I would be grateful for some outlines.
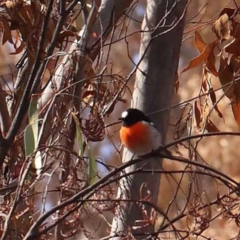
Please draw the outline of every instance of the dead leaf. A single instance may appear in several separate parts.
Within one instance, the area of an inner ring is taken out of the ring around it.
[[[15,49],[15,52],[12,52],[9,54],[14,55],[21,53],[24,49],[25,47],[25,43],[22,41],[20,45]]]
[[[65,39],[66,39],[67,43],[68,42],[68,38],[71,37],[75,37],[78,41],[80,40],[80,36],[77,34],[71,31],[67,30],[66,31],[62,31],[59,35],[58,40],[58,44],[62,44]]]
[[[234,38],[239,39],[240,29],[240,23],[234,20],[232,22],[232,27],[231,34]]]
[[[49,58],[46,66],[46,69],[50,71],[50,72],[54,71],[55,68],[57,63],[57,59],[51,58],[50,59]]]
[[[208,60],[210,55],[211,55],[216,45],[215,41],[206,46],[203,52],[198,56],[190,61],[189,65],[182,71],[182,73],[187,71],[188,70],[189,70],[198,66],[202,63],[207,61]]]
[[[219,77],[220,82],[222,86],[224,92],[227,97],[232,101],[234,100],[234,87],[233,80],[234,82],[233,70],[231,66],[227,63],[227,59],[225,59],[222,55],[220,59]]]
[[[220,132],[220,131],[216,126],[210,119],[209,117],[206,124],[206,130],[209,132]]]
[[[231,104],[232,110],[235,120],[239,127],[240,127],[240,102],[235,102]]]
[[[224,8],[219,15],[219,17],[225,14],[228,14],[226,15],[230,18],[228,19],[232,19],[238,12],[236,9],[228,8]]]
[[[215,92],[213,88],[211,87],[209,90],[209,94],[214,108],[216,112],[217,112],[219,117],[222,118],[223,118],[223,116],[221,112],[218,108],[216,98]]]
[[[218,77],[218,73],[215,67],[215,65],[216,59],[213,50],[209,56],[208,61],[207,59],[206,65],[207,69],[216,77]]]
[[[201,112],[199,108],[198,109],[197,99],[194,103],[194,114],[196,122],[198,128],[201,128]]]
[[[204,41],[200,34],[196,31],[194,33],[194,42],[195,46],[198,50],[201,54],[205,49],[207,45]]]
[[[224,47],[225,51],[230,54],[238,54],[236,55],[240,56],[240,39],[234,39],[232,42]]]
[[[4,45],[7,41],[11,43],[12,45],[13,43],[13,38],[12,40],[11,30],[9,24],[9,22],[7,20],[4,16],[1,16],[0,19],[1,24],[2,22],[3,30],[2,45]]]
[[[222,15],[215,21],[213,28],[214,33],[215,33],[218,38],[218,39],[223,40],[227,40],[231,38],[230,31],[231,24],[231,20],[230,20],[228,15],[226,13]]]

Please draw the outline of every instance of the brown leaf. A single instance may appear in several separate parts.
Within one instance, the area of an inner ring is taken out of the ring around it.
[[[194,114],[197,126],[199,129],[201,126],[201,112],[199,108],[198,109],[197,99],[194,103]]]
[[[97,94],[98,93],[94,90],[90,91],[86,91],[84,92],[82,97],[83,101],[89,104],[93,101],[94,97],[96,98]]]
[[[230,61],[230,64],[233,69],[234,74],[237,75],[239,74],[240,68],[240,58],[237,54],[233,54]]]
[[[224,47],[225,51],[230,54],[235,54],[239,56],[240,56],[240,39],[234,39],[232,42]]]
[[[2,41],[2,45],[6,43],[7,41],[13,44],[12,36],[11,34],[11,30],[9,24],[9,23],[6,18],[2,16],[1,18],[0,16],[0,22],[2,23],[3,27],[3,34]]]
[[[47,69],[51,72],[55,69],[57,63],[57,59],[51,58],[50,58],[47,63],[46,68]]]
[[[239,39],[240,31],[240,23],[236,21],[235,22],[235,18],[232,22],[232,26],[231,35],[237,39]]]
[[[217,112],[219,117],[222,118],[223,118],[223,116],[221,112],[218,108],[216,98],[215,92],[213,88],[211,87],[209,90],[210,97],[214,108],[216,112]]]
[[[21,21],[22,25],[24,23],[27,25],[25,26],[30,25],[34,25],[34,21],[36,18],[36,16],[37,12],[33,13],[32,8],[31,6],[26,4],[26,5],[21,6],[20,8],[20,5],[17,9],[18,14],[17,15]]]
[[[230,18],[228,19],[232,19],[237,13],[237,10],[236,9],[228,8],[224,8],[219,15],[219,17],[225,14],[228,14],[226,15]]]
[[[231,38],[230,31],[230,26],[231,26],[229,17],[226,13],[222,15],[215,21],[213,28],[214,33],[215,33],[218,38],[218,39],[223,40],[227,40]]]
[[[240,102],[235,102],[231,104],[232,110],[235,120],[239,127],[240,127]]]
[[[234,83],[234,101],[235,101],[239,102],[240,100],[240,81],[237,79],[239,79],[240,63],[240,57],[234,54],[231,58],[230,63],[230,65],[233,70],[233,75],[235,80]]]
[[[209,58],[209,57],[212,53],[214,49],[214,48],[216,45],[215,41],[206,46],[203,52],[197,57],[191,60],[188,66],[188,67],[185,68],[182,72],[182,73],[187,71],[188,70],[196,67],[200,65],[201,63],[206,62]]]
[[[209,117],[206,124],[206,130],[209,132],[220,132],[220,131],[216,126],[210,119]]]
[[[222,86],[224,92],[227,97],[232,101],[234,100],[234,90],[233,79],[234,81],[233,71],[232,67],[228,64],[226,59],[222,56],[220,59],[219,77],[220,82]]]
[[[80,36],[72,31],[68,30],[64,31],[62,31],[59,35],[58,40],[58,44],[62,44],[65,39],[68,43],[68,38],[71,37],[75,37],[78,41],[80,40]]]
[[[20,45],[21,46],[18,46],[15,50],[15,52],[12,52],[9,54],[14,55],[21,53],[24,49],[25,47],[25,43],[22,41]]]
[[[215,67],[215,63],[216,59],[214,53],[212,52],[209,57],[206,63],[206,66],[209,71],[216,77],[218,77],[218,73]]]
[[[92,61],[88,57],[87,55],[84,60],[83,68],[82,73],[83,71],[83,76],[84,78],[92,80],[96,75],[94,69],[92,65]]]
[[[194,33],[194,42],[195,46],[198,50],[201,54],[202,53],[206,47],[207,45],[204,41],[200,34],[196,31]]]

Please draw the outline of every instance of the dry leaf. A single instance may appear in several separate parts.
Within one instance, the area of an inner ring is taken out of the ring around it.
[[[232,67],[228,64],[226,59],[222,56],[221,56],[220,60],[219,77],[220,82],[222,86],[223,90],[225,94],[231,101],[234,100],[234,90],[233,79],[234,81],[233,71]]]
[[[200,34],[196,31],[194,33],[194,42],[195,46],[198,50],[201,54],[205,49],[207,45],[204,41]]]
[[[216,126],[210,119],[209,117],[206,124],[206,130],[209,132],[220,132],[220,131]]]
[[[206,46],[202,53],[198,56],[190,61],[189,65],[182,71],[182,73],[187,71],[188,70],[196,67],[200,65],[201,63],[206,62],[207,62],[209,58],[213,52],[214,49],[216,45],[215,41]],[[210,61],[209,65],[210,64],[215,64]]]
[[[215,67],[215,63],[216,59],[214,54],[212,51],[211,54],[210,54],[208,59],[206,63],[206,66],[209,71],[216,77],[218,77],[218,73]]]
[[[236,102],[231,104],[232,110],[235,120],[239,127],[240,127],[240,102]]]
[[[226,15],[230,18],[228,19],[232,19],[237,13],[237,10],[236,9],[228,8],[224,8],[219,15],[219,17],[225,14],[228,14]]]
[[[15,49],[15,52],[12,52],[9,54],[14,55],[21,53],[24,49],[25,47],[25,44],[23,41],[19,44],[21,45]]]
[[[218,38],[218,39],[223,40],[227,40],[231,38],[230,31],[230,26],[231,26],[229,17],[226,13],[222,15],[215,21],[213,28],[213,30]]]
[[[196,122],[198,128],[201,128],[201,112],[199,108],[198,109],[197,99],[194,104],[194,114]]]
[[[7,41],[11,43],[12,45],[13,43],[12,37],[11,33],[11,30],[9,24],[9,22],[7,20],[4,16],[1,16],[0,19],[1,25],[2,23],[3,30],[2,45],[6,43]]]
[[[218,108],[216,98],[215,92],[213,88],[210,88],[209,91],[210,96],[213,106],[215,110],[218,114],[219,117],[222,118],[223,118],[223,116],[219,109]]]

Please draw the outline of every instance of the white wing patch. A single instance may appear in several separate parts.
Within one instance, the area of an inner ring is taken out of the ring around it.
[[[122,112],[121,117],[121,118],[125,119],[128,115],[128,113],[129,112],[126,111]]]

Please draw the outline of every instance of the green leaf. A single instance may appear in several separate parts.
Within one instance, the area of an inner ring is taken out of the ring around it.
[[[28,125],[26,128],[25,132],[24,133],[24,139],[25,155],[27,156],[31,155],[34,151],[35,148],[34,137],[31,125]]]
[[[88,146],[88,154],[89,162],[88,169],[89,185],[90,185],[94,184],[97,180],[97,166],[96,159],[91,149]]]
[[[24,143],[26,157],[30,155],[36,150],[38,141],[38,123],[39,119],[38,118],[37,99],[33,97],[32,98],[29,105],[28,114],[29,124],[26,128],[24,135]],[[38,170],[42,168],[42,165],[40,152],[37,152],[34,159],[33,166]]]
[[[79,155],[82,159],[84,152],[83,143],[83,139],[82,132],[80,128],[80,124],[77,116],[75,113],[72,113],[73,118],[75,123],[76,129],[76,137],[79,151]]]
[[[37,99],[36,99],[33,97],[30,103],[29,110],[28,109],[29,120],[29,124],[31,125],[34,137],[34,138],[35,148],[38,140],[38,114],[37,103]]]

